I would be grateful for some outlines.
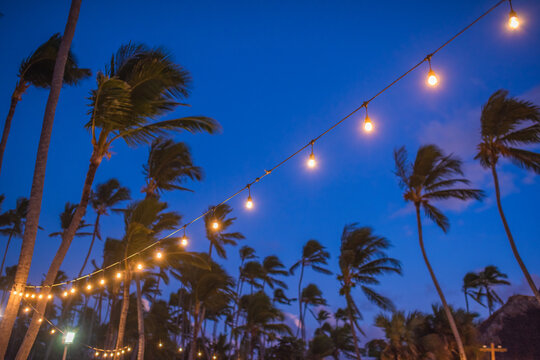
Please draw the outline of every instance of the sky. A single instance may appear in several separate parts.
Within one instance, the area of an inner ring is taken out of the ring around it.
[[[72,48],[82,67],[90,68],[94,75],[76,87],[64,87],[58,104],[50,149],[40,223],[44,230],[39,232],[30,277],[32,284],[41,282],[60,241],[47,235],[59,229],[58,216],[67,201],[78,203],[91,151],[90,136],[83,126],[88,120],[88,93],[95,88],[95,75],[122,44],[132,42],[165,47],[194,77],[189,103],[164,118],[192,115],[209,115],[224,126],[221,135],[180,134],[173,137],[190,145],[195,163],[204,168],[204,181],[189,184],[194,192],[170,192],[161,197],[187,221],[198,216],[210,205],[218,203],[305,144],[415,64],[494,4],[494,0],[463,1],[236,1],[95,1],[83,2]],[[464,308],[462,277],[493,263],[509,276],[512,286],[498,289],[504,299],[515,293],[531,295],[507,242],[496,207],[491,176],[473,159],[479,139],[479,118],[481,107],[495,90],[508,89],[511,95],[540,104],[540,3],[530,0],[512,2],[523,24],[516,33],[507,30],[508,4],[502,5],[431,59],[434,70],[441,76],[437,89],[425,87],[426,63],[368,105],[375,131],[369,135],[362,132],[363,111],[352,117],[316,143],[317,169],[306,168],[307,150],[251,188],[256,208],[248,212],[243,208],[244,194],[230,202],[237,220],[233,228],[247,236],[240,244],[254,247],[260,258],[276,253],[288,267],[300,258],[302,246],[309,239],[318,239],[331,253],[329,268],[336,272],[342,228],[351,222],[370,227],[393,244],[388,254],[402,261],[403,275],[385,275],[376,289],[393,300],[398,309],[427,311],[439,300],[419,251],[414,211],[404,203],[393,169],[392,150],[404,144],[412,155],[420,145],[433,143],[463,158],[466,176],[489,196],[482,202],[440,202],[452,225],[448,235],[427,220],[423,220],[426,250],[450,304]],[[34,49],[65,26],[70,1],[31,1],[2,3],[0,10],[0,45],[4,50],[0,58],[0,114],[7,114],[19,64]],[[2,211],[12,207],[19,196],[29,196],[37,146],[48,91],[30,87],[17,107],[0,177],[0,192],[6,195]],[[540,181],[535,175],[503,161],[500,167],[503,206],[521,254],[535,280],[540,283],[538,204],[540,200]],[[102,161],[94,184],[115,177],[131,189],[133,198],[142,199],[142,166],[148,156],[148,146],[130,147],[116,141],[111,159]],[[305,283],[317,283],[333,311],[344,304],[335,277],[308,272]],[[61,268],[74,277],[86,254],[89,238],[77,238]],[[355,298],[364,316],[365,339],[382,336],[372,320],[380,311],[355,290]],[[208,251],[201,221],[188,228],[192,251]],[[102,235],[121,238],[124,224],[117,215],[103,219]],[[236,278],[239,261],[236,248],[229,247],[224,265]],[[21,241],[17,238],[8,254],[8,265],[16,264]],[[289,297],[295,297],[297,276],[288,277]],[[291,325],[296,315],[296,305],[285,309]],[[101,256],[102,242],[94,249],[93,258]],[[86,220],[92,223],[96,215],[89,209]],[[471,305],[485,318],[486,309]],[[310,318],[308,325],[312,331],[316,323]],[[177,283],[165,291],[176,290]]]

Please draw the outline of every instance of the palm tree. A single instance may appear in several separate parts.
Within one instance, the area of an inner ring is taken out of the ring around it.
[[[352,358],[355,349],[349,325],[332,327],[331,323],[325,322],[320,328],[316,329],[315,334],[310,344],[310,351],[307,353],[313,357],[318,357],[331,355],[334,360],[339,360],[341,352],[345,354],[347,358]]]
[[[227,217],[232,212],[232,208],[226,204],[222,204],[208,209],[212,210],[204,216],[204,220],[206,232],[206,236],[210,243],[208,253],[211,258],[213,248],[215,248],[219,257],[226,259],[227,257],[225,247],[225,245],[230,245],[237,246],[237,240],[241,240],[245,238],[240,232],[234,232],[226,233],[225,231],[233,224],[237,217]],[[216,221],[219,227],[216,229],[212,226]]]
[[[337,277],[341,284],[340,295],[345,296],[350,327],[354,341],[356,357],[360,360],[360,353],[356,329],[361,330],[354,319],[362,316],[351,294],[352,288],[359,287],[368,300],[384,310],[392,310],[394,307],[390,299],[376,292],[371,286],[381,283],[377,277],[387,273],[394,273],[401,274],[401,266],[398,260],[388,257],[384,251],[390,247],[390,242],[385,238],[374,235],[370,227],[359,227],[354,223],[345,226],[341,237],[341,244],[339,260],[340,273]]]
[[[0,144],[0,171],[13,117],[18,103],[22,98],[22,96],[31,85],[40,88],[49,89],[52,84],[53,73],[57,56],[62,39],[60,34],[57,33],[50,37],[46,42],[42,44],[28,57],[23,60],[19,67],[18,80],[12,95],[9,111],[4,126],[2,137]],[[78,68],[78,62],[74,54],[69,50],[63,76],[63,83],[69,85],[77,85],[82,80],[91,75],[90,69]]]
[[[402,311],[396,311],[390,316],[381,314],[376,317],[375,321],[375,325],[383,330],[388,341],[386,348],[381,352],[381,360],[391,360],[395,359],[410,360],[419,359],[422,355],[420,330],[424,326],[425,320],[425,316],[419,312],[415,311],[406,314]]]
[[[482,190],[454,187],[460,185],[469,185],[469,180],[458,176],[463,176],[461,160],[451,155],[444,155],[436,145],[424,145],[419,148],[414,164],[408,162],[406,149],[402,147],[394,151],[394,157],[396,169],[395,173],[399,179],[400,185],[404,191],[404,197],[405,201],[414,203],[416,213],[419,242],[423,257],[431,277],[442,303],[458,347],[460,360],[466,360],[466,356],[460,336],[451,312],[428,258],[424,247],[420,209],[424,210],[426,216],[437,224],[444,232],[448,232],[449,224],[448,218],[437,208],[433,205],[432,201],[451,199],[467,200],[472,199],[481,199],[483,195]]]
[[[9,249],[10,243],[13,237],[23,237],[24,226],[27,214],[28,208],[28,199],[22,197],[17,199],[15,208],[8,211],[0,215],[2,226],[6,226],[0,230],[0,234],[7,235],[8,239],[0,267],[0,276],[2,275],[4,267],[6,257]]]
[[[143,165],[143,170],[146,180],[146,184],[142,191],[146,193],[146,196],[157,196],[160,192],[173,190],[192,191],[187,188],[182,186],[187,179],[200,181],[203,175],[202,168],[193,165],[192,157],[188,146],[182,142],[175,142],[170,139],[157,138],[152,143],[150,150],[147,164]]]
[[[302,320],[303,318],[305,322],[306,313],[308,309],[313,315],[313,313],[310,307],[328,305],[322,294],[322,291],[315,284],[311,283],[302,289],[300,300],[303,305],[302,316]],[[303,339],[305,342],[305,331],[303,326],[302,331]],[[317,319],[315,315],[314,314],[314,318]]]
[[[518,166],[536,173],[540,174],[540,154],[520,148],[526,145],[534,145],[540,143],[540,108],[531,103],[508,97],[508,90],[499,90],[492,94],[482,109],[481,120],[481,133],[482,141],[478,146],[478,153],[475,158],[479,160],[482,166],[490,169],[493,177],[498,210],[513,253],[536,299],[540,304],[540,293],[524,263],[519,253],[502,207],[499,180],[496,169],[499,159],[503,157],[508,159]]]
[[[463,281],[462,290],[464,294],[465,298],[466,306],[466,311],[469,312],[469,306],[468,297],[470,296],[474,298],[476,297],[474,292],[471,290],[474,290],[478,288],[478,274],[474,272],[469,272],[464,276]]]
[[[91,254],[96,237],[101,240],[100,223],[101,216],[109,215],[108,214],[109,209],[121,202],[130,199],[130,189],[121,186],[118,180],[113,178],[104,183],[97,185],[95,191],[91,193],[90,203],[96,214],[96,218],[92,235],[92,239],[86,256],[78,276],[80,277],[84,271],[88,260]]]
[[[67,253],[79,224],[84,216],[90,197],[92,184],[99,165],[104,157],[110,157],[110,147],[115,140],[122,139],[129,145],[133,146],[150,142],[156,136],[171,131],[183,131],[196,132],[205,131],[212,133],[219,129],[219,125],[211,118],[195,116],[156,122],[150,121],[167,113],[181,104],[175,101],[188,95],[189,74],[171,60],[170,56],[162,49],[149,49],[142,45],[129,44],[121,47],[111,61],[110,66],[105,73],[97,73],[97,89],[91,92],[91,102],[90,119],[86,126],[90,131],[93,149],[81,196],[81,200],[70,225],[63,236],[62,243],[49,268],[44,282],[44,286],[50,286]],[[38,312],[43,312],[46,304],[40,303],[29,327],[24,346],[31,346],[38,332],[40,325]]]
[[[57,54],[52,76],[50,90],[45,110],[41,134],[39,142],[30,195],[27,218],[13,289],[9,298],[0,326],[0,359],[5,357],[8,345],[20,305],[20,300],[14,293],[24,291],[31,264],[39,222],[48,152],[56,108],[63,83],[65,70],[71,45],[74,35],[82,0],[72,0],[67,22]],[[33,341],[18,348],[22,355],[16,359],[26,359],[31,349]]]
[[[256,258],[255,251],[254,249],[248,246],[242,246],[239,251],[239,254],[241,262],[238,268],[238,277],[236,283],[235,299],[234,318],[234,322],[231,327],[236,328],[239,317],[239,312],[238,308],[239,304],[239,299],[241,295],[244,279],[243,275],[244,265],[245,261]],[[229,342],[232,343],[233,332],[231,330],[230,335]],[[235,345],[237,338],[235,334]]]
[[[477,282],[480,289],[478,292],[477,297],[479,303],[483,304],[483,299],[486,298],[486,304],[488,308],[489,314],[491,317],[495,303],[502,304],[502,300],[491,286],[498,285],[510,285],[510,282],[506,280],[508,277],[507,275],[499,271],[497,267],[493,265],[488,265],[484,269],[477,274],[478,278]]]
[[[285,268],[283,264],[276,255],[271,255],[264,258],[262,264],[262,268],[264,272],[263,290],[266,283],[272,290],[276,285],[282,288],[287,289],[287,285],[281,280],[277,279],[277,275],[287,276],[289,273]]]
[[[301,259],[291,266],[289,270],[290,274],[294,274],[295,270],[300,268],[300,274],[298,287],[299,311],[300,326],[302,329],[302,338],[305,342],[304,320],[302,314],[302,302],[301,297],[302,287],[302,283],[305,267],[311,267],[314,271],[329,275],[333,273],[321,265],[326,265],[330,255],[325,249],[325,247],[316,240],[311,239],[303,246]]]

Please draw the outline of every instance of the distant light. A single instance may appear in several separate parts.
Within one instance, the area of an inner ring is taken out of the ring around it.
[[[180,243],[180,244],[182,247],[186,247],[188,244],[188,239],[185,235],[181,238]]]
[[[50,334],[53,334],[57,331],[55,329],[51,329]]]
[[[161,260],[163,256],[162,252],[158,251],[156,254],[156,258],[159,260]]]
[[[123,278],[122,277],[122,273],[121,272],[117,272],[116,274],[116,278],[119,279]]]
[[[219,228],[219,224],[217,220],[214,220],[212,223],[212,227],[214,230],[218,230]]]
[[[89,283],[86,287],[86,290],[90,291],[92,289],[92,285],[90,284]]]
[[[75,334],[76,333],[72,331],[68,331],[65,336],[64,339],[64,344],[72,344],[74,340]]]
[[[105,285],[105,279],[102,278],[100,281],[100,285]]]
[[[142,263],[138,263],[137,266],[137,270],[139,270],[139,271],[143,269],[143,264]]]

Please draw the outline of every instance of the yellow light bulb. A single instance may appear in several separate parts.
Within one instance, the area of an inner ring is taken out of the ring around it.
[[[202,352],[198,352],[198,357],[201,357],[202,356]]]
[[[215,219],[212,224],[212,228],[215,230],[219,229],[219,224]]]
[[[43,298],[43,294],[39,294],[38,297],[38,299],[42,299]]]
[[[47,297],[47,299],[50,299],[48,300],[52,299],[53,295],[52,297],[52,294],[49,294]]]
[[[180,347],[178,351],[181,352],[183,352],[183,348]]]
[[[370,119],[369,116],[366,116],[364,123],[364,130],[367,132],[371,132],[373,129],[373,124]]]
[[[34,299],[35,298],[35,294],[31,294],[31,298]]]
[[[38,321],[40,323],[44,320],[41,318],[39,318]]]
[[[125,350],[122,350],[121,353],[124,354],[125,352]]]
[[[119,356],[120,356],[120,352],[117,352],[116,355]]]
[[[101,279],[100,281],[100,285],[105,285],[105,279]]]
[[[96,351],[95,354],[96,358],[97,357],[99,356],[99,352]]]
[[[89,283],[86,287],[86,290],[90,291],[92,289],[92,285],[90,284]]]
[[[253,207],[253,202],[250,194],[248,197],[245,205],[247,209],[252,209]]]
[[[160,347],[164,346],[163,345],[161,342],[157,345]]]
[[[63,297],[67,297],[68,296],[68,292],[66,291],[64,291],[63,296]]]
[[[138,263],[137,266],[137,270],[142,270],[143,268],[143,264],[142,263]]]
[[[25,307],[24,310],[25,314],[26,313],[30,311],[30,308],[29,307]]]
[[[74,287],[70,289],[70,291],[73,295],[76,291],[76,288]]]
[[[121,272],[117,272],[116,275],[116,277],[117,279],[121,279],[122,275],[122,273]]]
[[[130,352],[131,350],[130,346],[129,348],[128,346],[127,351]]]
[[[430,69],[430,71],[428,73],[427,81],[428,85],[432,86],[436,86],[438,83],[438,78],[436,74],[433,70]]]
[[[181,238],[180,243],[180,244],[182,247],[186,247],[188,244],[188,239],[185,235]]]
[[[213,360],[217,359],[217,356],[216,355],[213,355],[212,359],[215,359]]]
[[[163,255],[159,250],[156,254],[156,258],[159,260],[162,259]]]
[[[28,293],[26,293],[25,296],[27,298],[31,295]]]
[[[107,353],[104,353],[103,356],[105,358],[108,356]]]
[[[55,329],[51,329],[50,334],[53,334],[57,331]]]
[[[512,29],[517,29],[519,26],[520,24],[518,16],[517,18],[517,14],[515,11],[511,10],[509,15],[509,19],[508,26]]]
[[[312,152],[309,157],[307,163],[308,167],[313,168],[316,166],[316,162],[315,157],[313,152]]]

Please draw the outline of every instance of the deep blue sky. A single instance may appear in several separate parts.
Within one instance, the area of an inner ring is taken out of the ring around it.
[[[147,2],[149,1],[84,1],[72,48],[83,66],[100,71],[120,45],[130,41],[165,46],[194,77],[190,108],[182,108],[166,118],[199,113],[217,119],[225,130],[218,136],[181,134],[175,138],[190,144],[196,163],[205,169],[205,181],[192,185],[196,193],[168,193],[162,198],[189,220],[257,176],[356,107],[426,55],[492,5],[495,0],[464,1],[251,1]],[[464,307],[460,281],[465,273],[493,263],[508,274],[513,287],[501,291],[505,298],[515,292],[529,294],[506,240],[494,202],[491,177],[472,160],[478,139],[480,106],[500,87],[540,105],[540,5],[532,0],[518,0],[513,3],[523,22],[519,31],[511,34],[505,26],[509,11],[505,3],[433,58],[433,67],[441,76],[441,85],[435,90],[424,87],[426,67],[420,68],[369,105],[370,115],[377,127],[369,137],[359,130],[363,114],[353,117],[316,144],[318,170],[308,171],[304,163],[308,153],[302,154],[252,188],[256,209],[249,213],[243,209],[243,196],[230,202],[238,219],[235,228],[247,236],[243,243],[254,247],[261,257],[276,253],[289,267],[300,255],[302,245],[311,237],[319,240],[332,252],[331,269],[336,270],[340,235],[344,225],[353,222],[373,227],[376,233],[389,238],[394,246],[389,253],[403,262],[404,276],[384,276],[379,290],[394,300],[398,308],[428,310],[438,299],[418,249],[414,215],[404,203],[393,170],[392,149],[405,144],[413,154],[419,145],[432,142],[463,157],[468,177],[490,195],[483,203],[441,203],[453,225],[448,236],[426,220],[425,237],[428,254],[451,304]],[[78,202],[91,150],[90,138],[83,125],[87,120],[87,95],[95,85],[94,76],[75,88],[64,88],[58,105],[49,157],[41,218],[42,231],[37,240],[30,280],[39,283],[60,241],[46,235],[58,229],[58,216],[66,201]],[[55,32],[63,32],[70,1],[21,1],[2,4],[0,24],[0,79],[0,115],[6,116],[20,61]],[[7,194],[3,210],[11,207],[19,195],[28,197],[47,91],[30,88],[17,108],[0,179],[0,192]],[[504,208],[525,262],[540,284],[538,204],[540,200],[538,177],[505,163],[501,170]],[[147,147],[132,149],[117,141],[112,159],[102,163],[96,178],[96,184],[116,176],[138,198],[143,184],[142,165],[147,159]],[[334,277],[308,274],[306,282],[317,282],[333,309],[343,305]],[[87,250],[87,239],[76,239],[62,268],[74,276]],[[377,310],[358,293],[356,297],[366,318],[363,324],[370,336],[376,334],[371,325]],[[103,220],[103,236],[122,236],[122,219],[112,216]],[[191,228],[192,250],[207,250],[201,222]],[[236,277],[237,249],[230,248],[226,266]],[[17,239],[8,256],[8,266],[16,263],[20,244]],[[287,280],[294,290],[297,277]],[[95,215],[89,210],[87,221],[92,222]],[[99,257],[102,242],[93,254]],[[296,306],[286,310],[296,315]],[[473,306],[485,316],[486,310]]]

